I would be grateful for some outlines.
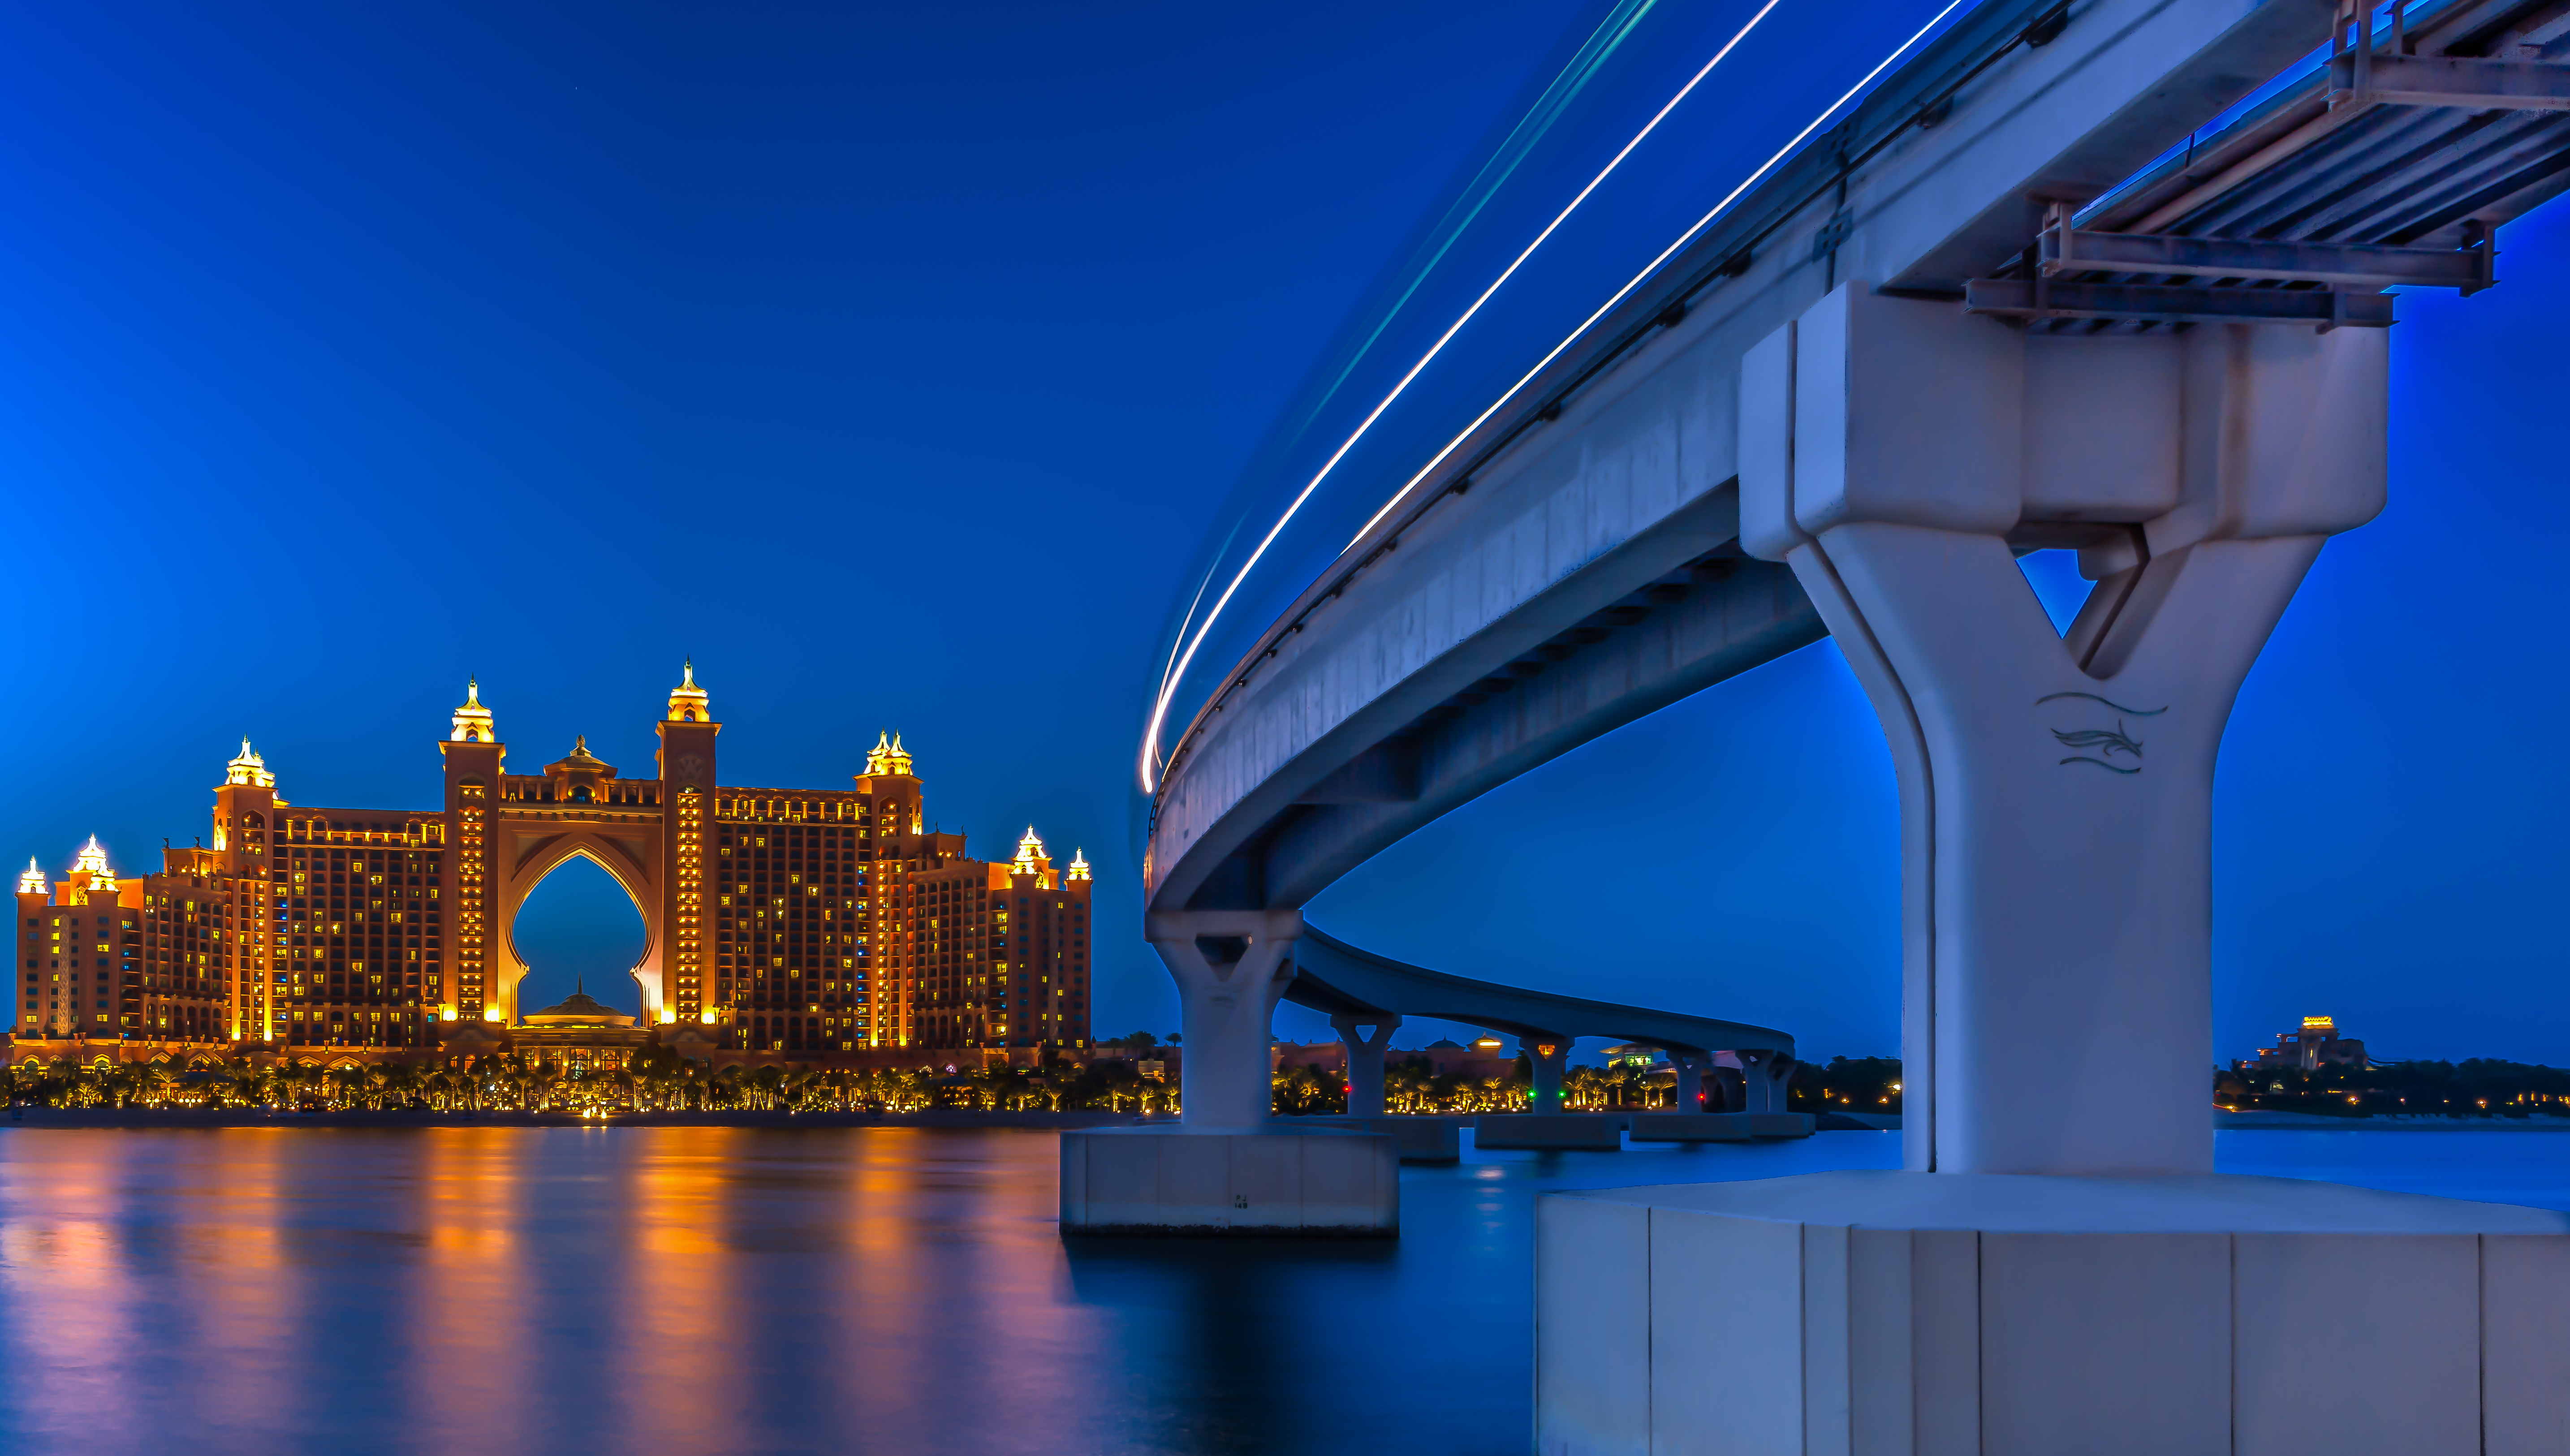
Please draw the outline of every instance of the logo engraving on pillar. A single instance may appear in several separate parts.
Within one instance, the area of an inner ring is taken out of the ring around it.
[[[2133,708],[2090,692],[2066,691],[2038,697],[2036,706],[2061,700],[2082,700],[2102,705],[2118,715],[2113,729],[2093,727],[2049,730],[2062,747],[2079,750],[2057,761],[2061,767],[2076,763],[2090,764],[2120,775],[2134,775],[2141,772],[2144,742],[2127,731],[2126,717],[2153,717],[2168,711],[2166,706],[2150,709]],[[2134,760],[2130,767],[2109,761],[2120,753]]]

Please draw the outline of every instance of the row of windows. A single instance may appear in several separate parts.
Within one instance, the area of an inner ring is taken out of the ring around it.
[[[401,821],[287,820],[275,854],[319,853],[319,844],[348,844],[384,848],[443,844],[444,824],[434,819]]]
[[[294,872],[359,872],[377,874],[400,872],[435,876],[442,869],[442,854],[426,852],[401,852],[331,851],[326,858],[317,851],[307,854],[298,849],[279,861],[268,878],[281,881]]]
[[[717,798],[715,812],[718,820],[780,822],[797,831],[826,831],[838,825],[870,823],[874,806],[870,796],[850,793],[817,798],[773,797],[778,791],[741,790]],[[885,812],[892,815],[899,806],[887,803]]]
[[[587,784],[572,785],[567,789],[547,777],[529,776],[504,776],[502,794],[503,801],[526,802],[603,804],[654,808],[659,802],[657,781],[609,781],[595,789]]]

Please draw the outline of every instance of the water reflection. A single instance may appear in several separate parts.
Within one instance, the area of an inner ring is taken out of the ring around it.
[[[1404,1174],[1404,1240],[1379,1243],[1062,1241],[1054,1225],[1056,1140],[1027,1131],[458,1128],[4,1132],[0,1153],[0,1450],[161,1451],[756,1451],[1521,1452],[1528,1438],[1530,1208],[1542,1189],[1757,1177],[1896,1161],[1897,1136],[1829,1135],[1806,1144],[1563,1156],[1494,1154]],[[2570,1202],[2570,1138],[2466,1134],[2228,1135],[2224,1166],[2548,1203]]]

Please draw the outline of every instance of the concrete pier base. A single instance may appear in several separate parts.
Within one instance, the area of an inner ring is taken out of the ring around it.
[[[2570,1437],[2570,1215],[2290,1180],[2206,1175],[2079,1177],[1848,1172],[1776,1180],[1552,1194],[1539,1201],[1536,1236],[1536,1443],[1541,1452],[1984,1453],[1988,1456],[2329,1452],[2512,1456],[2562,1450]],[[1756,1310],[1760,1331],[1750,1338],[1717,1310]]]
[[[1621,1151],[1621,1132],[1627,1119],[1622,1115],[1524,1113],[1520,1114],[1483,1114],[1474,1120],[1475,1145],[1481,1150]]]
[[[1061,1139],[1060,1220],[1065,1233],[1179,1235],[1315,1235],[1397,1238],[1399,1226],[1398,1156],[1393,1136],[1338,1128],[1268,1127],[1199,1130],[1182,1126],[1171,1128],[1123,1128],[1066,1132]]]
[[[1453,1163],[1460,1160],[1460,1118],[1436,1115],[1351,1115],[1296,1119],[1295,1126],[1317,1124],[1391,1136],[1394,1140],[1400,1163]]]
[[[1630,1135],[1635,1142],[1718,1142],[1802,1138],[1814,1135],[1815,1117],[1802,1113],[1638,1113],[1631,1117]]]

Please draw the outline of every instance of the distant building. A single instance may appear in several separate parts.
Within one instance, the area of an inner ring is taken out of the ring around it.
[[[922,859],[905,877],[881,876],[879,953],[896,957],[877,964],[906,969],[898,1032],[910,1044],[938,1048],[1086,1046],[1088,1038],[1088,943],[1089,866],[1079,856],[1060,875],[1033,828],[1028,828],[1011,863],[981,862],[962,857],[963,836],[951,836],[953,852]]]
[[[650,1043],[650,1030],[636,1023],[638,1018],[604,1006],[576,985],[575,992],[559,1004],[526,1014],[512,1036],[515,1050],[536,1062],[560,1066],[582,1074],[611,1072],[625,1066],[632,1054]]]
[[[1485,1035],[1466,1047],[1444,1037],[1420,1049],[1391,1048],[1387,1053],[1387,1065],[1396,1066],[1414,1058],[1428,1061],[1431,1076],[1455,1076],[1474,1082],[1512,1076],[1515,1057],[1504,1052],[1504,1043],[1500,1038]]]
[[[1029,1058],[1089,1043],[1089,866],[1078,854],[1059,869],[1031,828],[1008,863],[967,859],[964,837],[924,826],[922,785],[899,738],[882,735],[850,789],[751,788],[720,782],[709,696],[686,667],[653,729],[661,745],[647,774],[625,776],[578,744],[540,773],[510,773],[492,712],[472,685],[439,747],[445,767],[437,808],[371,809],[290,805],[246,741],[214,791],[211,848],[168,849],[158,874],[119,875],[94,837],[60,882],[31,862],[19,880],[10,1060],[255,1054],[329,1063],[442,1054],[527,1031],[530,1045],[546,1042],[543,1017],[579,1008],[524,1014],[511,926],[529,892],[560,865],[585,857],[619,882],[642,918],[647,951],[633,971],[643,1005],[633,1026],[573,1028],[710,1050],[822,1059],[959,1048]]]
[[[2365,1067],[2368,1063],[2362,1040],[2340,1037],[2332,1016],[2304,1016],[2300,1028],[2280,1034],[2274,1047],[2262,1048],[2254,1060],[2235,1064],[2240,1071],[2296,1070],[2310,1073],[2326,1066]]]
[[[64,882],[51,886],[33,859],[17,884],[23,961],[17,1022],[23,1034],[68,1037],[84,1034],[110,1035],[141,1003],[140,963],[148,939],[168,943],[141,931],[142,920],[158,908],[147,904],[145,883],[138,879],[120,880],[110,868],[104,850],[92,836]],[[128,985],[138,993],[129,1004]],[[205,997],[191,997],[191,1009]]]
[[[1346,1046],[1342,1041],[1332,1040],[1307,1044],[1279,1040],[1271,1042],[1271,1073],[1280,1073],[1295,1068],[1308,1066],[1324,1072],[1343,1077],[1346,1073]]]

